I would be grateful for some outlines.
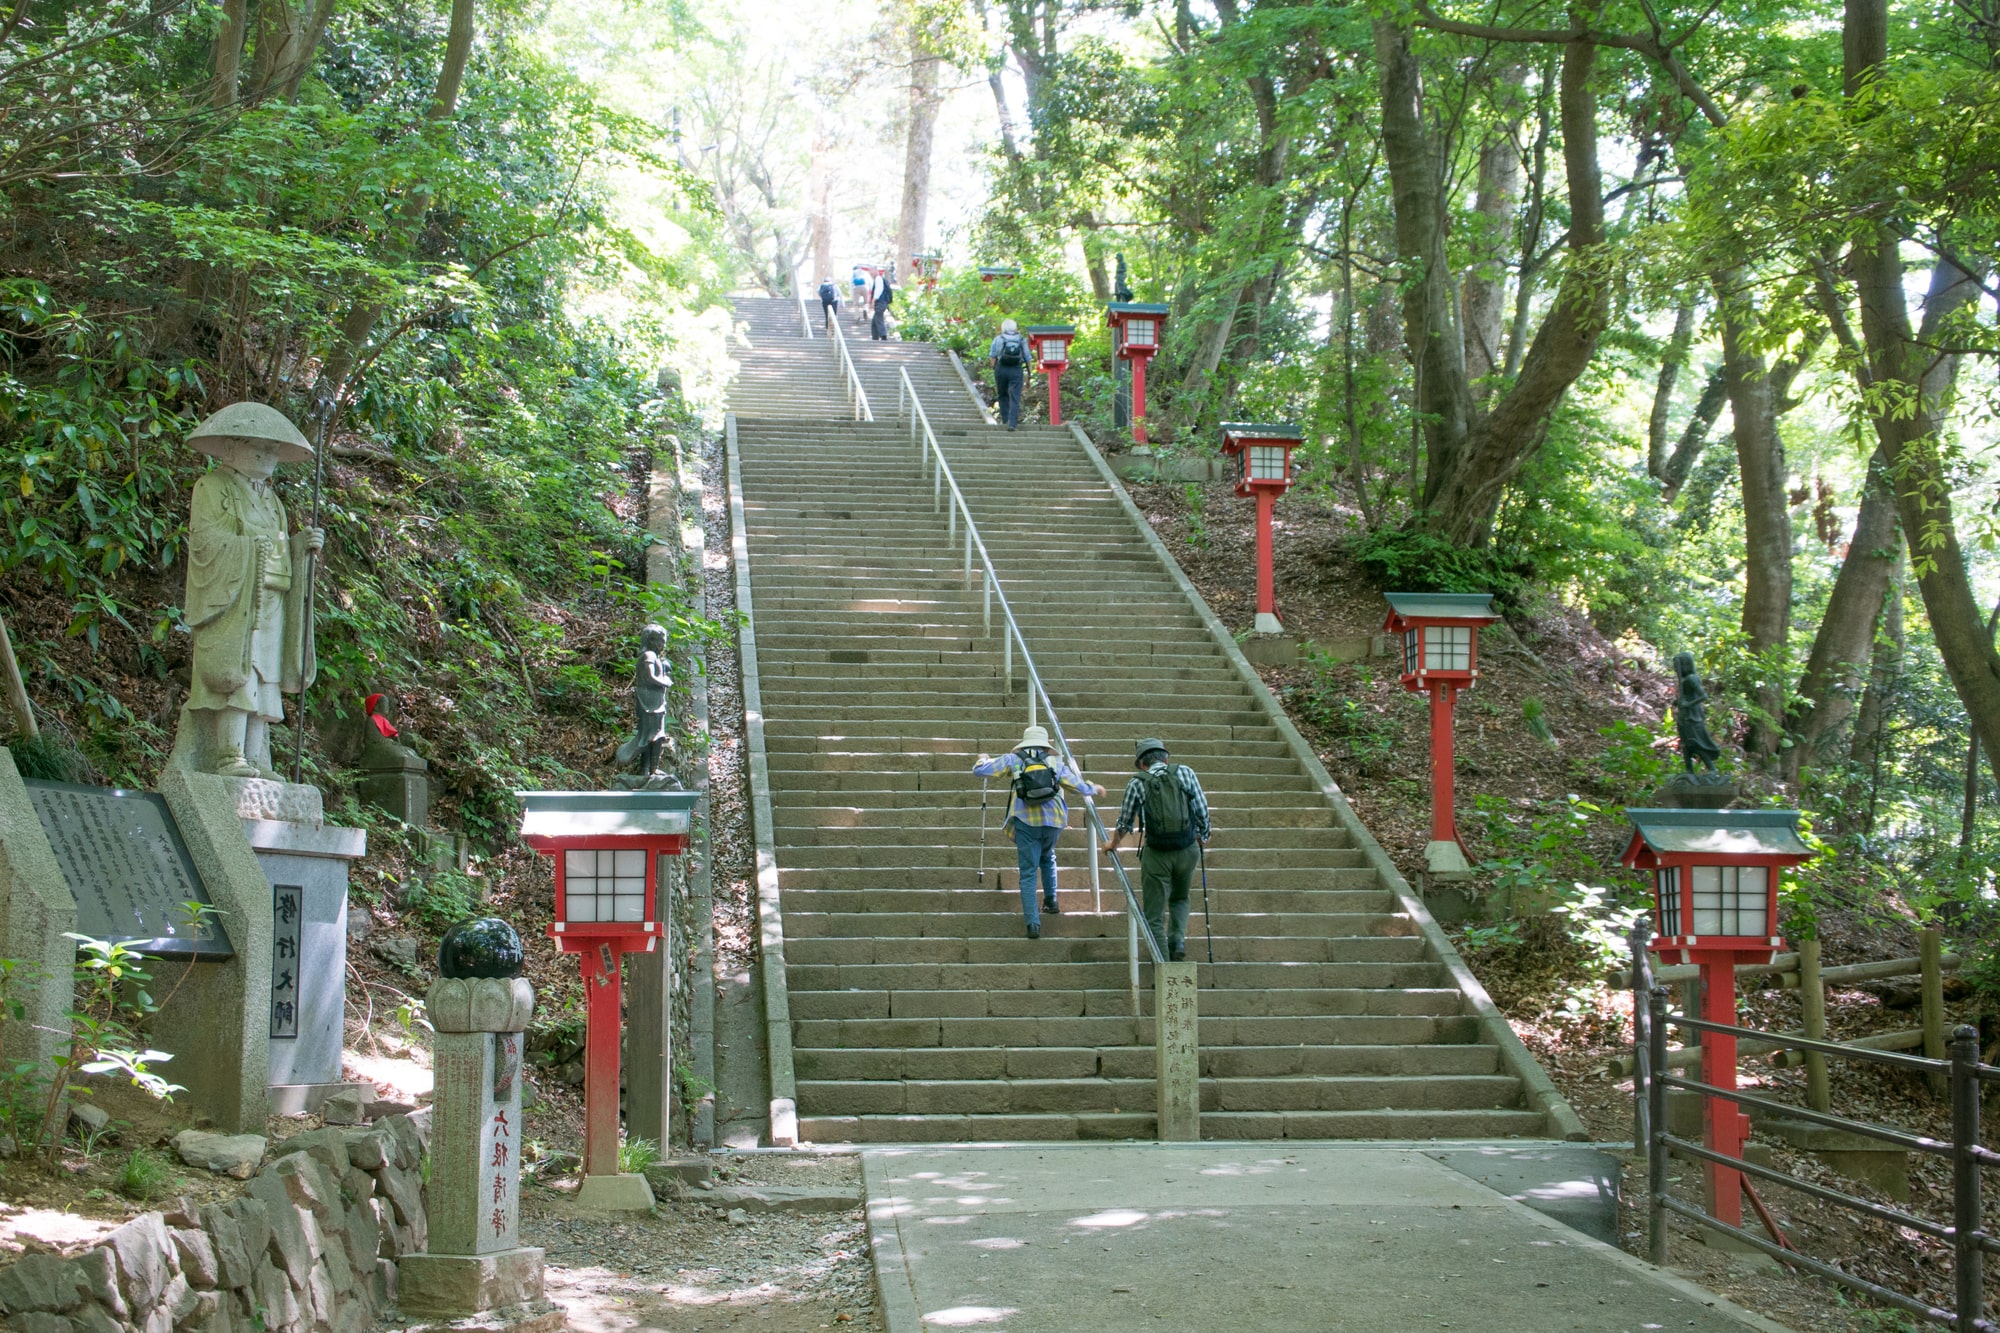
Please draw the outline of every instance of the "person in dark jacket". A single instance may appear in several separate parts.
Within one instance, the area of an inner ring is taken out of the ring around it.
[[[1003,320],[1000,332],[993,340],[988,354],[994,373],[998,410],[1002,422],[1010,431],[1018,429],[1028,352],[1026,340],[1019,332],[1017,322],[1011,318]]]
[[[1138,827],[1146,837],[1140,852],[1143,910],[1150,930],[1171,961],[1183,961],[1193,877],[1203,848],[1211,836],[1210,812],[1198,778],[1189,766],[1173,763],[1162,741],[1149,737],[1137,742],[1135,766],[1140,772],[1128,782],[1116,828],[1100,847],[1106,855],[1115,852],[1126,835]]]
[[[887,313],[893,301],[894,288],[890,272],[885,270],[877,274],[871,289],[873,298],[873,315],[871,325],[871,340],[889,340]]]
[[[841,302],[839,290],[831,277],[826,277],[818,287],[818,296],[822,306],[824,326],[830,330],[840,311]]]

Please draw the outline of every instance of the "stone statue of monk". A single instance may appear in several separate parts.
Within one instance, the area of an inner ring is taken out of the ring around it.
[[[229,777],[279,779],[271,758],[270,727],[283,719],[282,694],[296,694],[313,682],[316,670],[307,568],[323,547],[323,532],[311,527],[291,534],[286,513],[270,481],[277,464],[311,459],[312,448],[290,420],[263,404],[237,403],[215,413],[196,428],[188,442],[216,462],[193,488],[184,615],[193,637],[192,677],[175,742],[173,763]]]

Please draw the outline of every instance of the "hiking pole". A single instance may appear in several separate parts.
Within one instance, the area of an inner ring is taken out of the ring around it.
[[[979,853],[978,886],[983,888],[984,866],[984,855],[987,836],[989,779],[982,779],[982,801],[981,836],[979,844]]]
[[[1207,955],[1210,968],[1210,985],[1214,985],[1214,966],[1212,921],[1205,858],[1205,844],[1198,843],[1204,906],[1204,921],[1207,945]]]

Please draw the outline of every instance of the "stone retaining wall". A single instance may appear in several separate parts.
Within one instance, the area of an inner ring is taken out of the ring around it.
[[[236,1200],[183,1212],[141,1214],[89,1249],[70,1255],[29,1255],[0,1271],[0,1312],[19,1333],[363,1333],[395,1299],[397,1261],[427,1245],[422,1166],[428,1139],[428,1112],[388,1117],[367,1129],[311,1131],[271,1145],[272,1158]]]

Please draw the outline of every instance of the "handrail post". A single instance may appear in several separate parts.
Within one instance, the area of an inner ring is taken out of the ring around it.
[[[1950,1045],[1950,1087],[1952,1107],[1953,1181],[1956,1328],[1959,1333],[1979,1333],[1984,1305],[1982,1234],[1981,1165],[1977,1155],[1981,1131],[1981,1086],[1976,1070],[1980,1054],[1978,1029],[1968,1024],[1955,1028]]]
[[[1799,941],[1799,972],[1803,1035],[1809,1040],[1822,1041],[1827,1039],[1824,984],[1821,974],[1821,942],[1816,936]],[[1830,1089],[1827,1061],[1824,1053],[1808,1049],[1804,1054],[1807,1079],[1807,1106],[1824,1114],[1831,1110]]]
[[[1633,1006],[1635,1085],[1634,1108],[1634,1153],[1646,1151],[1650,1139],[1651,1123],[1647,1095],[1650,1054],[1650,1019],[1647,998],[1653,984],[1647,949],[1652,933],[1651,924],[1642,916],[1634,921],[1630,933],[1632,955],[1631,986]]]
[[[990,636],[992,632],[992,609],[993,575],[989,572],[984,575],[982,605],[983,635]]]
[[[1652,1263],[1663,1266],[1667,1259],[1668,1233],[1664,1198],[1667,1187],[1667,1147],[1665,1140],[1667,1125],[1667,1088],[1662,1079],[1666,1064],[1667,992],[1663,986],[1654,985],[1647,994],[1649,1065],[1645,1091],[1650,1129],[1647,1144],[1649,1207],[1649,1258]]]
[[[1010,633],[1003,635],[1003,686],[1006,693],[1011,694],[1012,683],[1013,637]]]
[[[1139,960],[1138,953],[1138,923],[1128,900],[1127,907],[1128,935],[1128,963],[1131,1006],[1135,1020],[1141,1017]]]
[[[968,589],[971,583],[972,569],[972,552],[973,548],[971,515],[967,512],[966,517],[966,523],[964,543],[963,580]]]

